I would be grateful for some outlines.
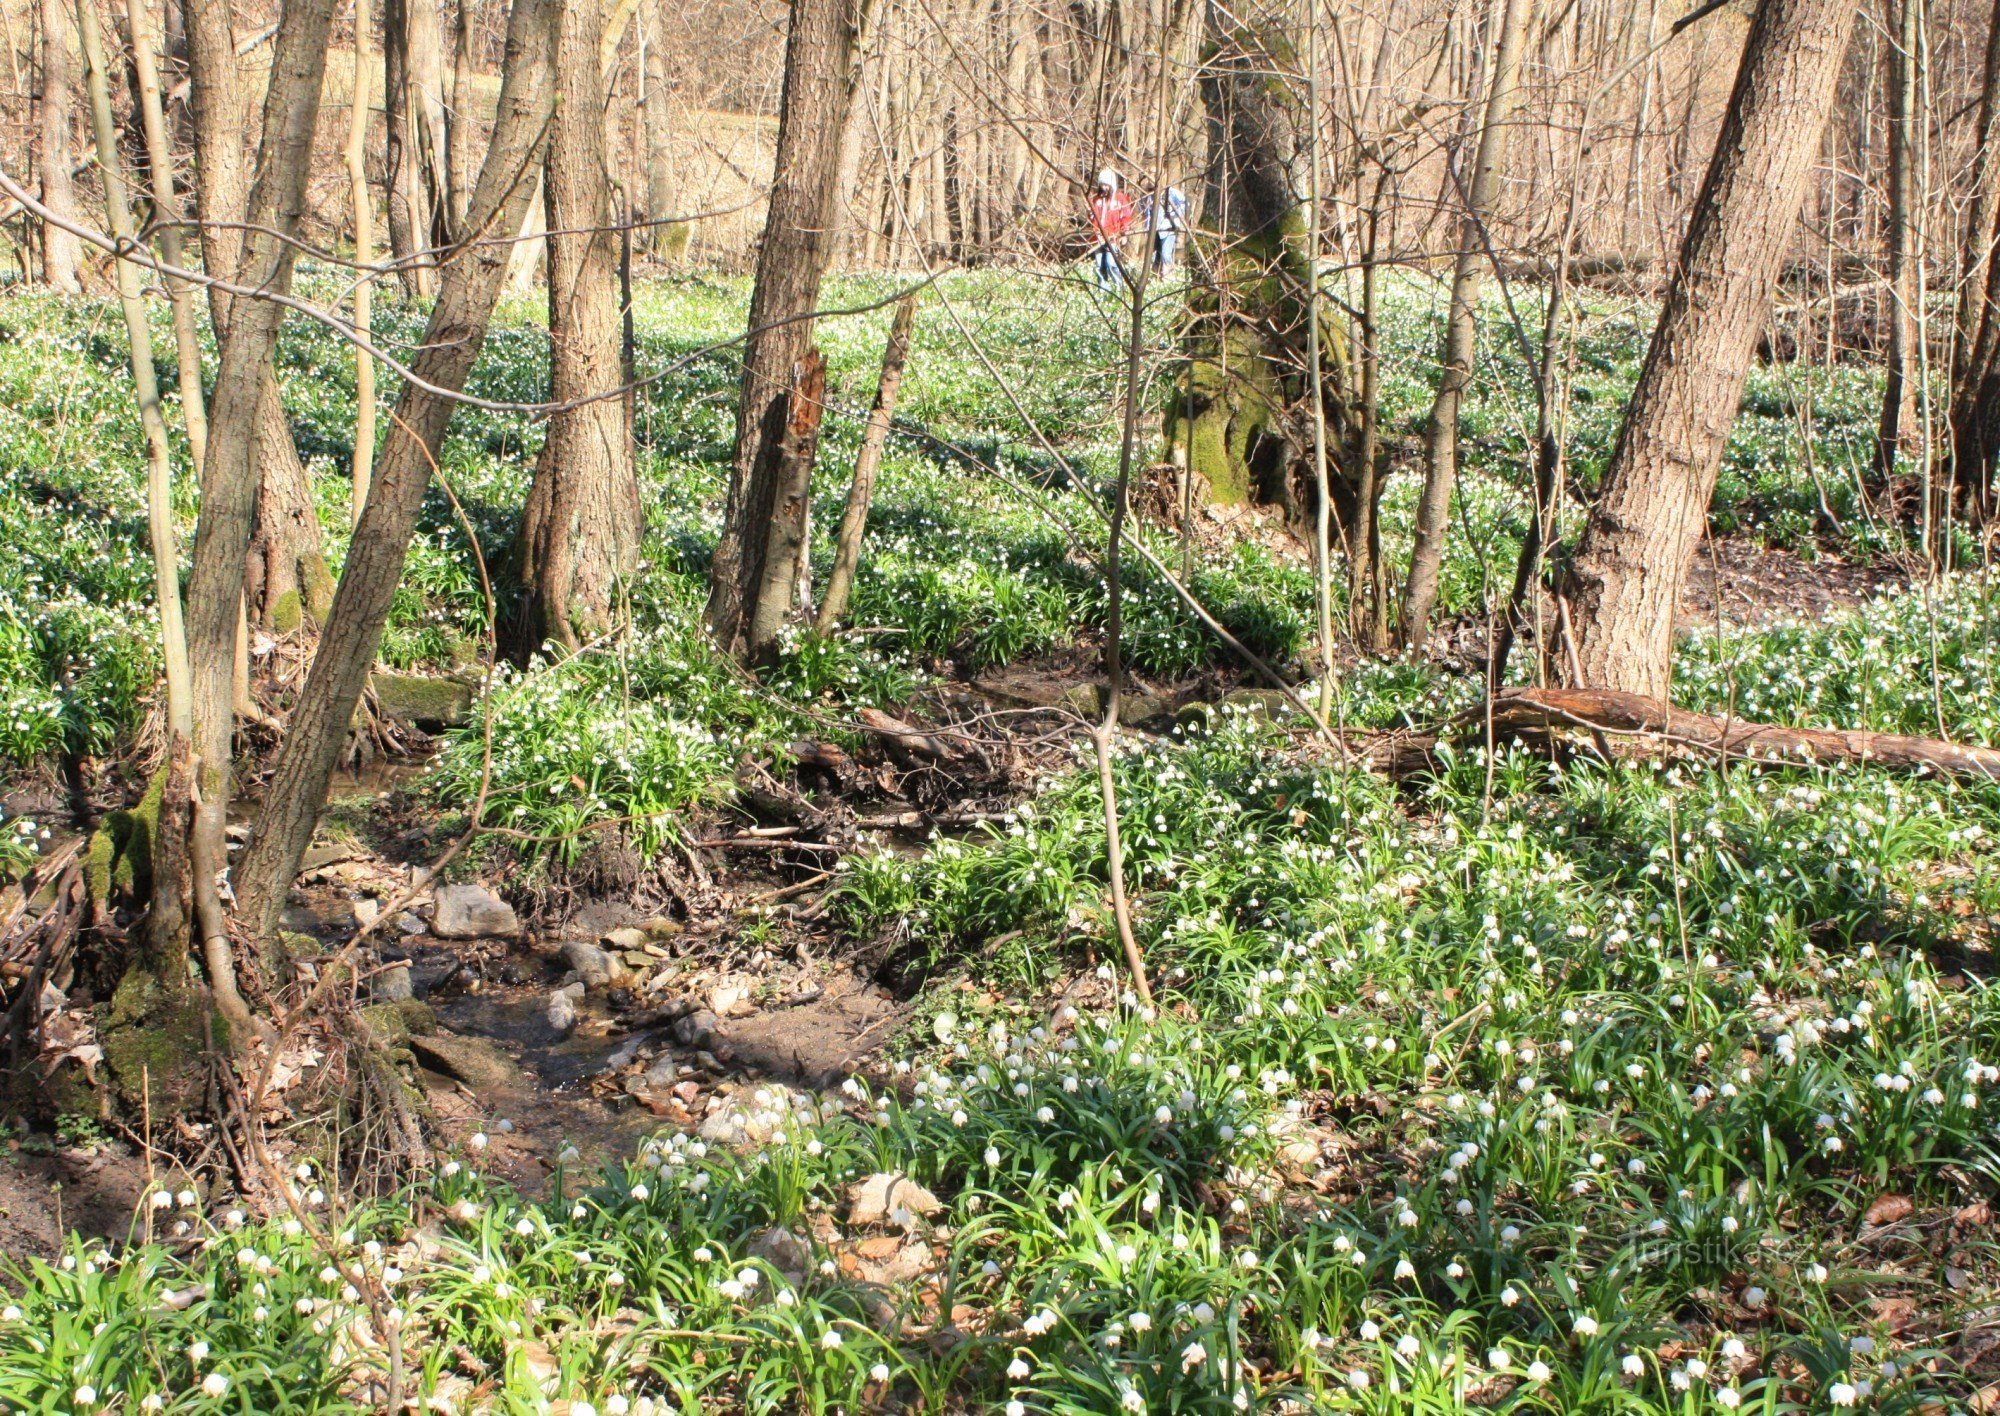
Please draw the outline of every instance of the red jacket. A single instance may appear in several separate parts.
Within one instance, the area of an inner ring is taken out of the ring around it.
[[[1092,197],[1090,204],[1090,218],[1092,227],[1102,244],[1112,244],[1123,238],[1131,228],[1134,218],[1134,209],[1130,199],[1121,192],[1115,192],[1108,196],[1100,195]]]

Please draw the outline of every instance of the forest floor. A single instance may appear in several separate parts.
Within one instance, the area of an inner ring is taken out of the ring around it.
[[[379,1403],[389,1371],[374,1294],[396,1305],[410,1391],[433,1408],[595,1412],[708,1409],[1594,1411],[1954,1410],[2000,1384],[2000,1267],[1992,1241],[2000,1010],[1986,984],[2000,911],[2000,788],[1854,772],[1459,756],[1402,783],[1342,766],[1253,688],[1162,585],[1139,578],[1126,612],[1137,685],[1115,766],[1138,929],[1160,1000],[1133,1000],[1110,930],[1096,777],[1080,747],[1102,610],[1086,495],[1115,450],[1116,330],[1087,292],[1032,273],[955,277],[927,308],[855,598],[856,635],[796,641],[760,684],[715,661],[694,627],[730,421],[727,359],[696,358],[641,406],[650,562],[622,650],[506,672],[465,722],[435,725],[421,761],[370,765],[339,789],[286,923],[325,958],[446,847],[489,765],[488,836],[448,878],[505,896],[519,928],[442,939],[434,890],[405,901],[368,962],[451,1160],[388,1196],[355,1199],[322,1123],[314,1039],[288,1054],[284,1151],[314,1225],[273,1216],[78,1116],[14,1138],[0,1172],[0,1245],[20,1256],[0,1320],[0,1407],[55,1410],[162,1394],[170,1410],[347,1410]],[[1755,372],[1684,614],[1680,700],[1780,721],[2000,738],[1995,594],[1972,576],[1921,592],[1856,495],[1799,486],[1795,384],[1815,378],[1816,466],[1833,467],[1869,424],[1874,377],[1861,367]],[[72,823],[52,762],[102,805],[132,790],[151,678],[132,432],[95,307],[25,302],[5,315],[0,631],[17,869]],[[1265,519],[1202,532],[1149,529],[1232,631],[1295,673],[1308,653],[1309,562]],[[1525,527],[1518,378],[1505,367],[1483,379],[1467,419],[1466,530],[1445,571],[1445,611],[1473,637]],[[464,675],[487,631],[465,534],[437,498],[384,650],[418,676]],[[489,561],[502,564],[538,436],[524,419],[466,412],[444,460]],[[1448,662],[1343,664],[1339,713],[1358,729],[1434,723],[1478,693]],[[336,559],[344,520],[342,355],[301,334],[283,352]],[[1632,307],[1606,303],[1584,326],[1574,464],[1593,477],[1644,339]],[[690,278],[641,288],[641,362],[674,359],[741,326],[744,287]],[[1436,301],[1414,287],[1391,305],[1390,430],[1406,439],[1421,417]],[[865,408],[883,330],[875,316],[826,323],[837,400]],[[517,311],[479,373],[482,393],[532,398],[541,378],[533,323]],[[829,426],[821,523],[838,504],[857,419]],[[937,751],[915,757],[859,725],[863,708],[924,727]],[[87,1030],[98,1001],[73,988],[60,1016]],[[1398,549],[1413,489],[1399,477],[1389,504]]]

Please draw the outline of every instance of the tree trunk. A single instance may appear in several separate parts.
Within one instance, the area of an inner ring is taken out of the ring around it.
[[[1574,632],[1574,670],[1567,654],[1553,655],[1570,686],[1617,689],[1665,699],[1671,682],[1674,617],[1690,560],[1701,537],[1721,458],[1750,358],[1795,228],[1855,15],[1852,0],[1762,0],[1752,22],[1725,118],[1625,420],[1564,586]]]
[[[526,596],[524,648],[530,651],[551,640],[568,649],[609,630],[618,583],[638,567],[643,519],[633,462],[629,402],[610,394],[624,383],[617,250],[605,164],[604,83],[599,54],[604,21],[597,0],[569,0],[563,7],[557,58],[558,103],[545,165],[552,401],[563,406],[553,414],[523,515],[521,573]]]
[[[446,116],[447,212],[452,233],[464,233],[470,185],[475,175],[476,152],[473,111],[475,74],[471,50],[475,0],[458,0],[454,10],[450,104]]]
[[[769,477],[774,493],[762,557],[762,573],[747,634],[753,656],[769,654],[795,605],[800,584],[810,578],[804,567],[809,543],[811,481],[824,412],[826,369],[824,356],[815,348],[808,348],[795,370],[785,397],[773,405],[773,417],[783,416],[782,434],[764,445],[771,462]]]
[[[157,242],[166,263],[185,269],[181,207],[175,187],[171,141],[166,121],[145,0],[128,0],[127,10],[137,102],[141,115],[148,163],[152,178],[152,203],[158,223]],[[206,402],[202,378],[202,361],[191,290],[186,280],[168,276],[164,281],[169,294],[176,345],[177,371],[185,427],[198,478],[205,464],[207,431]]]
[[[435,287],[435,259],[428,240],[433,224],[423,172],[424,150],[419,130],[421,102],[412,70],[410,5],[424,0],[385,0],[383,37],[385,84],[385,183],[390,251],[406,298],[427,300]]]
[[[765,578],[763,560],[776,500],[776,462],[768,446],[784,438],[792,376],[812,346],[813,326],[833,222],[843,131],[848,118],[862,0],[800,0],[792,7],[774,177],[749,316],[733,464],[722,533],[712,563],[708,621],[719,643],[737,656],[760,656],[770,646],[750,636]]]
[[[1304,108],[1277,75],[1295,73],[1298,64],[1285,28],[1288,6],[1261,22],[1236,20],[1221,6],[1210,7],[1201,82],[1209,130],[1206,208],[1221,231],[1202,239],[1205,255],[1189,267],[1205,274],[1189,295],[1188,363],[1166,412],[1167,446],[1183,450],[1192,493],[1219,503],[1268,502],[1282,506],[1293,529],[1308,539],[1317,513],[1306,304],[1311,285]],[[1352,546],[1360,523],[1362,438],[1345,324],[1322,319],[1320,385],[1333,509],[1341,543]]]
[[[224,829],[231,796],[235,653],[258,493],[259,429],[283,307],[271,301],[245,299],[230,309],[213,403],[209,447],[188,592],[187,630],[192,673],[192,822],[185,860],[211,986],[222,1018],[239,1031],[248,1021],[248,1011],[236,991],[233,956],[218,894],[218,878],[228,864]],[[307,183],[334,0],[285,0],[263,113],[261,148],[236,269],[240,283],[284,294],[289,288]],[[223,5],[227,0],[195,0],[189,15]],[[155,871],[156,888],[170,877]]]
[[[889,435],[912,334],[918,294],[913,290],[898,301],[885,352],[877,393],[866,425],[838,535],[835,557],[816,621],[817,633],[827,635],[845,613],[863,542],[876,474]]]
[[[1494,0],[1494,58],[1471,176],[1465,187],[1457,256],[1441,359],[1440,381],[1424,436],[1425,482],[1416,517],[1410,565],[1401,610],[1402,641],[1412,651],[1422,651],[1428,637],[1449,526],[1449,510],[1458,472],[1460,411],[1471,377],[1477,337],[1478,305],[1483,271],[1489,257],[1486,226],[1499,191],[1519,88],[1518,79],[1523,40],[1533,24],[1535,0]]]
[[[2000,298],[2000,283],[1994,279],[2000,260],[2000,0],[1996,0],[1989,22],[1975,142],[1971,202],[1963,246],[1965,264],[1959,293],[1947,446],[1941,450],[1934,478],[1940,507],[1948,511],[1963,493],[1981,510],[1986,508],[1996,454],[2000,454]]]
[[[116,263],[116,281],[127,331],[136,399],[148,454],[147,510],[167,693],[167,730],[182,752],[191,732],[190,671],[180,595],[178,545],[172,505],[172,458],[160,400],[144,298],[142,273],[136,262],[120,258]],[[80,0],[77,17],[110,233],[121,243],[136,241],[136,233],[118,147],[107,65],[89,0]],[[144,44],[142,30],[134,41]]]
[[[442,0],[401,0],[407,48],[410,117],[417,173],[429,222],[424,231],[426,244],[440,250],[458,237],[451,223],[449,197],[448,146],[440,7]]]
[[[204,268],[248,284],[243,229],[251,193],[243,137],[248,122],[229,7],[218,0],[200,0],[185,6],[194,144],[197,169],[196,202]],[[331,595],[332,580],[306,474],[291,436],[274,374],[267,372],[257,414],[258,489],[252,543],[257,550],[245,584],[259,621],[286,632],[324,614]],[[227,344],[233,298],[212,286],[209,290],[210,315],[218,346]]]
[[[70,34],[73,22],[64,0],[41,0],[40,196],[44,204],[58,216],[74,220],[78,215],[73,188],[75,100]],[[80,243],[75,235],[45,223],[42,228],[41,274],[44,284],[64,293],[79,293]]]
[[[354,0],[354,61],[347,143],[343,155],[348,177],[353,218],[354,260],[363,268],[374,259],[372,199],[367,178],[366,147],[369,107],[370,0]],[[374,359],[367,351],[356,349],[356,418],[351,480],[351,523],[358,525],[372,479],[376,424]],[[353,311],[354,324],[364,332],[371,330],[373,281],[365,275],[355,281]]]
[[[454,403],[445,395],[410,381],[404,385],[378,463],[375,483],[352,542],[334,601],[265,796],[264,808],[240,873],[239,907],[250,931],[261,938],[275,931],[288,890],[312,833],[374,659]],[[492,138],[470,204],[467,231],[518,231],[527,210],[554,101],[555,0],[515,0],[510,13],[502,86]],[[424,384],[453,392],[461,389],[481,349],[509,265],[507,246],[483,242],[461,251],[445,266],[441,289],[410,365]]]
[[[1898,36],[1888,50],[1888,183],[1887,240],[1889,345],[1873,472],[1884,487],[1893,482],[1899,453],[1908,451],[1915,430],[1917,341],[1921,302],[1917,242],[1920,195],[1917,189],[1916,154],[1921,119],[1918,107],[1923,35],[1923,0],[1893,0]]]
[[[659,0],[648,0],[641,8],[643,54],[642,73],[644,88],[642,107],[645,160],[646,218],[654,223],[674,214],[675,192],[670,104],[671,90],[664,42],[665,26],[660,23]],[[685,252],[690,228],[684,222],[671,225],[652,225],[646,230],[645,247],[652,255],[661,260],[673,260]]]

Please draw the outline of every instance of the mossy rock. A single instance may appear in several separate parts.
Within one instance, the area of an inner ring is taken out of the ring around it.
[[[407,1047],[411,1037],[427,1037],[435,1034],[438,1026],[435,1015],[428,1005],[414,998],[365,1006],[360,1011],[375,1041],[384,1047],[392,1049]]]
[[[168,985],[146,969],[134,967],[125,974],[112,998],[110,1010],[99,1029],[104,1058],[121,1101],[134,1109],[149,1104],[156,1115],[198,1108],[205,1089],[204,1057],[210,1046],[211,1011],[200,991],[191,984]],[[216,1046],[226,1046],[225,1024],[216,1017]]]
[[[370,683],[378,710],[390,718],[422,728],[451,727],[461,725],[469,718],[475,694],[473,687],[463,681],[377,669],[371,674]]]

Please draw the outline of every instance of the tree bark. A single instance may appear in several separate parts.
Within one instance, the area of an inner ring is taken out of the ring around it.
[[[750,309],[732,471],[722,531],[712,563],[708,621],[719,643],[737,656],[760,656],[769,646],[751,639],[764,577],[763,557],[776,502],[775,463],[767,448],[784,436],[792,374],[813,344],[813,318],[828,257],[844,128],[848,118],[863,0],[800,0],[792,7],[773,184]]]
[[[426,244],[440,249],[456,239],[450,213],[447,127],[440,0],[402,0],[407,51],[410,114],[417,172],[430,222],[424,229]]]
[[[73,67],[69,36],[73,23],[65,0],[41,0],[40,196],[44,204],[58,216],[73,219],[78,215],[73,187],[75,102]],[[42,228],[41,275],[44,284],[63,293],[79,293],[80,242],[73,234],[45,223]]]
[[[341,580],[266,794],[263,812],[239,875],[240,915],[259,938],[275,931],[293,877],[310,838],[374,659],[454,403],[446,394],[406,381],[379,458],[376,480],[344,565]],[[438,297],[410,367],[426,385],[453,392],[461,389],[483,346],[491,314],[507,274],[510,245],[491,236],[518,231],[528,207],[553,106],[557,0],[515,0],[510,13],[502,86],[493,134],[470,204],[467,232],[478,239],[448,254]]]
[[[603,19],[598,0],[568,0],[563,8],[556,64],[558,101],[545,167],[552,401],[563,406],[553,413],[523,515],[521,538],[527,652],[551,640],[568,650],[610,629],[617,586],[639,565],[643,517],[633,461],[629,402],[610,394],[624,383],[616,237],[605,164],[604,82],[600,59]]]
[[[670,104],[671,89],[658,0],[648,0],[641,8],[644,89],[642,107],[645,160],[645,217],[654,223],[674,214],[675,191]],[[658,259],[671,260],[685,252],[690,228],[685,223],[649,226],[645,238],[645,248]]]
[[[1888,183],[1887,240],[1889,345],[1874,461],[1875,475],[1885,487],[1893,481],[1899,453],[1909,450],[1915,423],[1916,361],[1921,299],[1918,243],[1919,197],[1916,167],[1924,0],[1893,0],[1898,34],[1889,48],[1887,95]]]
[[[830,633],[846,610],[861,550],[876,474],[887,441],[910,344],[919,293],[913,290],[898,301],[884,356],[877,392],[865,427],[837,539],[835,557],[817,616],[816,629],[821,636]]]
[[[243,138],[248,122],[229,7],[223,0],[197,0],[184,6],[197,171],[196,202],[204,268],[248,284],[243,226],[250,198],[250,180]],[[266,372],[258,410],[256,520],[251,541],[257,552],[245,585],[258,619],[284,631],[324,614],[333,585],[306,473],[298,456],[283,409],[274,373]],[[219,347],[227,342],[232,310],[232,297],[213,286],[208,288],[211,320]]]
[[[1617,689],[1665,699],[1671,682],[1674,617],[1690,560],[1701,537],[1721,458],[1753,349],[1794,231],[1855,15],[1852,0],[1762,0],[1752,22],[1714,155],[1695,205],[1651,344],[1593,510],[1564,583],[1575,637],[1573,671],[1567,654],[1554,655],[1569,686]]]
[[[136,98],[142,121],[147,159],[152,179],[152,205],[158,221],[157,242],[166,263],[185,269],[181,210],[173,175],[172,146],[166,123],[155,54],[144,0],[127,0],[127,18],[132,47]],[[176,346],[177,374],[185,427],[198,478],[205,464],[207,432],[206,403],[202,377],[202,360],[189,282],[177,277],[166,277],[164,282],[169,295]]]
[[[1569,738],[1582,736],[1593,745],[1600,739],[1630,738],[1643,740],[1642,750],[1769,763],[1829,765],[1871,765],[1892,769],[2000,781],[2000,750],[1958,745],[1940,740],[1868,731],[1801,729],[1689,712],[1648,696],[1605,689],[1552,689],[1512,688],[1497,692],[1489,705],[1466,715],[1466,722],[1477,722],[1483,735],[1489,717],[1495,738]]]
[[[826,372],[825,358],[816,348],[808,348],[796,368],[785,398],[772,405],[773,417],[783,417],[782,433],[764,444],[771,463],[769,477],[774,494],[761,557],[762,572],[746,637],[753,657],[765,656],[775,646],[779,633],[794,607],[810,530],[810,490],[824,408]]]
[[[420,131],[422,102],[413,70],[410,5],[424,0],[385,0],[383,37],[385,84],[385,182],[390,248],[406,298],[427,300],[435,290],[435,259],[429,238],[434,226],[424,174],[424,143]]]
[[[354,64],[347,143],[344,154],[353,213],[354,258],[358,266],[368,266],[374,259],[372,199],[367,178],[366,147],[369,107],[370,0],[354,0]],[[356,411],[351,480],[351,522],[358,525],[372,479],[376,424],[374,359],[367,351],[356,349]],[[365,275],[355,281],[353,302],[354,324],[364,332],[371,330],[373,281]]]
[[[1304,108],[1277,75],[1296,73],[1298,64],[1287,30],[1290,6],[1238,21],[1222,6],[1211,6],[1200,78],[1209,131],[1206,208],[1219,232],[1201,236],[1204,257],[1189,264],[1203,276],[1191,291],[1185,368],[1166,413],[1166,444],[1185,457],[1190,486],[1215,503],[1262,501],[1281,505],[1293,530],[1310,539],[1317,512],[1317,475],[1310,452],[1314,435],[1306,300],[1312,287]],[[1320,393],[1333,515],[1341,543],[1352,548],[1362,522],[1365,449],[1347,331],[1341,320],[1320,320]]]
[[[2000,454],[2000,349],[2000,283],[1994,279],[2000,260],[2000,0],[1996,0],[1990,17],[1979,104],[1971,200],[1963,247],[1965,264],[1958,299],[1948,438],[1933,476],[1940,507],[1949,510],[1963,493],[1982,511],[1987,504],[1996,454]]]
[[[477,150],[474,143],[473,93],[475,72],[471,52],[475,0],[457,0],[454,10],[450,102],[446,117],[446,129],[447,213],[451,232],[461,234],[465,231],[470,184],[474,180]]]
[[[135,394],[148,453],[147,510],[167,693],[167,729],[178,745],[184,745],[191,734],[190,670],[180,594],[178,545],[172,503],[172,459],[160,398],[139,265],[121,258],[116,263],[117,286],[128,337]],[[88,0],[80,0],[77,16],[101,175],[104,183],[109,232],[123,244],[137,239],[127,186],[120,161],[107,65]],[[134,40],[143,45],[142,32]]]
[[[218,896],[218,877],[228,866],[224,829],[231,796],[235,653],[258,491],[259,426],[283,309],[272,301],[244,299],[230,310],[213,403],[209,447],[187,599],[187,626],[192,675],[193,814],[186,860],[210,983],[221,1015],[239,1031],[249,1018],[236,989],[229,939]],[[240,283],[282,294],[289,289],[319,107],[333,0],[285,0],[264,107],[258,176],[251,189],[237,270]],[[222,5],[226,0],[196,0],[191,13]]]
[[[1498,194],[1519,90],[1518,79],[1523,42],[1534,22],[1535,0],[1494,0],[1494,57],[1471,175],[1465,187],[1456,263],[1441,357],[1440,381],[1424,436],[1425,482],[1416,517],[1411,558],[1401,611],[1402,640],[1408,649],[1421,652],[1427,641],[1449,526],[1450,504],[1458,474],[1460,410],[1471,378],[1477,338],[1478,305],[1484,268],[1488,260],[1487,225]]]

